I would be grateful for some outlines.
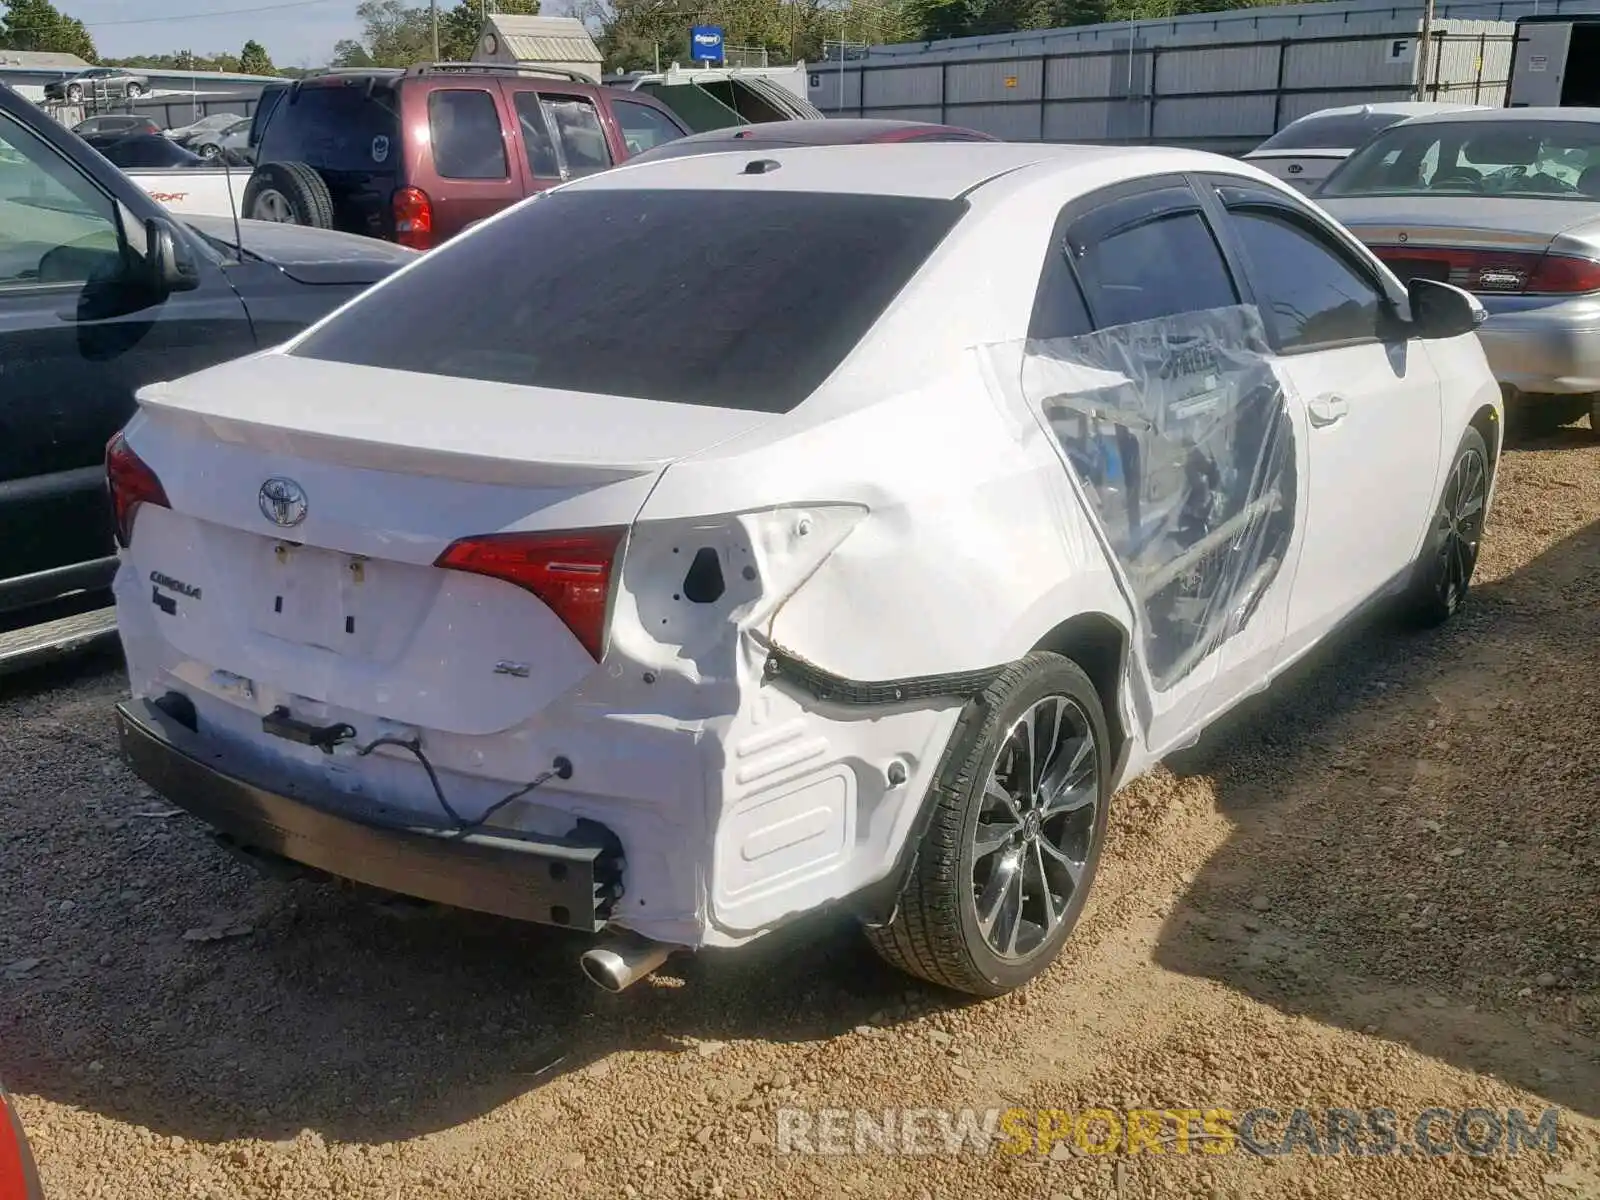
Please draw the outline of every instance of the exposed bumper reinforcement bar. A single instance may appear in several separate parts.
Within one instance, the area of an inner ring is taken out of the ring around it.
[[[291,797],[229,765],[224,750],[146,701],[134,700],[117,705],[117,723],[122,752],[140,778],[178,806],[207,822],[236,842],[324,872],[392,892],[495,915],[592,932],[604,927],[620,888],[621,861],[614,838],[600,826],[588,825],[594,837],[540,838],[481,830],[464,834],[445,829],[355,817],[339,812],[337,796],[312,796],[296,786]]]

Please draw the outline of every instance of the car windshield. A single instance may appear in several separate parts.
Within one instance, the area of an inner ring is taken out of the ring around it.
[[[966,202],[905,197],[772,191],[612,188],[553,192],[446,245],[306,337],[293,352],[297,356],[435,375],[756,411],[786,412],[805,398],[839,365],[959,219]]]
[[[1600,202],[1600,122],[1464,120],[1401,125],[1388,130],[1347,160],[1324,185],[1319,194],[1323,197],[1440,194],[1563,199]]]
[[[1350,149],[1362,145],[1367,139],[1405,118],[1403,114],[1372,112],[1317,114],[1295,121],[1258,146],[1256,152],[1328,149]]]

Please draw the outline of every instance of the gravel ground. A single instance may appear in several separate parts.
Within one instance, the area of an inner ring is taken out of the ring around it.
[[[602,995],[578,976],[573,939],[462,913],[383,905],[336,885],[266,881],[216,848],[188,818],[171,819],[117,762],[110,710],[123,685],[111,660],[4,683],[0,724],[0,1074],[15,1091],[51,1198],[690,1196],[1371,1197],[1600,1196],[1600,745],[1595,714],[1600,707],[1600,444],[1580,428],[1508,455],[1473,603],[1451,627],[1419,638],[1373,622],[1254,702],[1182,759],[1118,796],[1109,853],[1087,915],[1059,964],[1028,990],[995,1003],[968,1005],[895,976],[835,919],[789,929],[741,953],[677,962],[620,998]],[[779,1107],[1292,1108],[1296,1105],[1388,1106],[1406,1117],[1430,1105],[1561,1108],[1559,1153],[1477,1158],[1260,1156],[1165,1153],[801,1157],[775,1153]]]

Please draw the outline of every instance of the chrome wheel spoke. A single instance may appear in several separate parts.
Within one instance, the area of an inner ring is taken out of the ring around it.
[[[1003,954],[1011,953],[1014,947],[1021,918],[1022,880],[1022,864],[1020,855],[1013,854],[1003,857],[997,864],[977,902],[980,930],[993,948]]]
[[[1053,844],[1046,838],[1041,838],[1037,844],[1044,856],[1058,864],[1065,871],[1074,891],[1078,887],[1086,864],[1075,860],[1059,847]]]
[[[1044,936],[1048,937],[1060,922],[1066,910],[1067,895],[1062,896],[1059,904],[1052,888],[1044,857],[1044,839],[1037,839],[1031,845],[1029,853],[1029,863],[1037,880],[1040,891],[1041,908],[1044,916]]]
[[[1043,808],[1043,815],[1046,819],[1094,807],[1098,797],[1098,789],[1096,781],[1091,777],[1088,781],[1073,787],[1064,787],[1053,794]]]
[[[1012,824],[1019,826],[1023,819],[1021,809],[1015,798],[991,776],[986,786],[984,796],[986,811],[998,805],[1004,819],[1009,819]]]
[[[1021,828],[1020,821],[995,821],[987,822],[980,819],[973,846],[973,860],[975,864],[980,860],[989,856],[1007,845]]]

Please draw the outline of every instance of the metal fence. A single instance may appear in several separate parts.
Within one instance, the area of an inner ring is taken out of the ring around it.
[[[1085,46],[1051,54],[849,59],[817,64],[808,81],[811,101],[829,115],[910,119],[968,126],[1009,140],[1177,144],[1233,152],[1249,148],[1298,117],[1333,106],[1416,99],[1420,90],[1431,100],[1502,106],[1515,42],[1515,32],[1499,23],[1457,21],[1435,28],[1430,37],[1426,86],[1418,89],[1418,35],[1393,32],[1161,45]]]

